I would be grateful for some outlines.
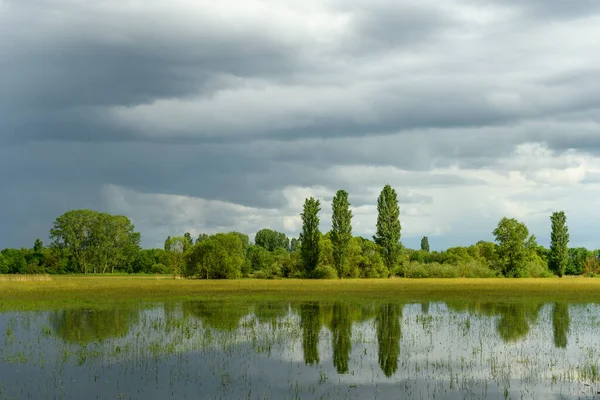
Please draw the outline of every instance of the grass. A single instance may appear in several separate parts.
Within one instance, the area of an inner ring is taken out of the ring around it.
[[[213,300],[227,301],[272,300],[318,300],[322,301],[347,300],[441,301],[456,299],[506,301],[539,300],[543,301],[600,302],[600,279],[580,278],[510,279],[472,279],[464,278],[442,279],[375,279],[319,280],[176,280],[166,276],[53,276],[50,281],[12,281],[0,279],[0,310],[43,309],[69,308],[87,306],[93,307],[112,306],[123,303],[137,303],[146,301]]]

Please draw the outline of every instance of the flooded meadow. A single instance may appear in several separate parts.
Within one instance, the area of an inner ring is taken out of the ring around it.
[[[64,398],[135,399],[192,398],[209,399],[443,399],[600,398],[600,305],[559,302],[490,302],[460,301],[411,303],[389,302],[244,301],[226,302],[190,301],[158,302],[110,308],[70,308],[48,311],[5,311],[0,314],[0,399],[60,399]]]

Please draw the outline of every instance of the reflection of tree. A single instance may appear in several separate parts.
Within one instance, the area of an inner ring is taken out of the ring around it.
[[[309,302],[300,304],[300,324],[302,328],[302,341],[305,363],[310,365],[317,364],[320,362],[318,350],[319,335],[321,327],[321,323],[319,317],[320,307],[318,303]]]
[[[392,376],[397,370],[398,359],[400,352],[400,346],[401,332],[400,319],[402,316],[402,307],[398,304],[384,304],[379,307],[375,320],[378,344],[378,357],[380,366],[385,375],[388,377]]]
[[[351,343],[352,323],[350,318],[348,305],[341,303],[335,303],[333,306],[333,315],[331,324],[333,355],[333,363],[338,373],[343,374],[348,372],[348,362],[351,349]]]
[[[421,304],[421,310],[422,314],[429,314],[430,302],[424,302],[422,303]]]
[[[570,320],[569,313],[568,304],[562,303],[556,303],[553,305],[552,316],[552,320],[554,337],[554,341],[555,347],[560,348],[566,348],[567,344],[567,334],[569,330],[570,324]]]
[[[139,312],[131,309],[114,309],[104,310],[82,309],[56,311],[50,315],[50,324],[53,328],[56,334],[64,340],[72,343],[85,344],[102,341],[111,338],[124,337],[132,324],[136,323],[139,317]]]
[[[216,302],[196,301],[189,301],[182,304],[182,309],[184,316],[190,315],[200,319],[204,326],[223,331],[233,331],[237,329],[241,319],[249,313],[249,308],[247,304],[232,304]]]
[[[449,309],[461,312],[467,310],[474,314],[479,314],[489,316],[499,315],[496,326],[499,336],[506,342],[515,342],[525,337],[528,333],[530,329],[530,325],[537,321],[538,315],[544,303],[507,303],[485,302],[459,302],[455,301],[446,303]]]
[[[501,304],[497,305],[497,311],[500,315],[500,318],[497,323],[497,329],[500,336],[505,342],[515,342],[525,337],[528,333],[530,328],[530,324],[535,323],[537,319],[541,304],[518,303],[514,304]]]
[[[255,305],[254,309],[254,313],[257,320],[261,323],[265,323],[269,322],[274,325],[278,318],[282,318],[286,316],[289,308],[288,303],[282,302],[260,302]]]

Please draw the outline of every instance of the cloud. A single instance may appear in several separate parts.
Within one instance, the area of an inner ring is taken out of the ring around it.
[[[504,215],[523,218],[542,241],[547,241],[549,210],[567,209],[573,242],[596,247],[593,200],[598,194],[600,131],[600,86],[597,45],[600,22],[600,8],[595,1],[475,1],[308,0],[252,0],[241,3],[182,0],[160,1],[3,0],[0,9],[0,73],[0,177],[5,195],[0,198],[0,246],[23,246],[46,234],[54,218],[68,209],[86,207],[129,214],[143,234],[143,245],[161,244],[167,234],[237,230],[249,233],[266,226],[298,236],[300,207],[307,195],[322,199],[322,226],[327,231],[331,198],[340,187],[349,191],[355,214],[355,233],[367,236],[373,234],[377,197],[384,183],[396,187],[401,203],[404,242],[417,247],[421,235],[431,235],[434,248],[489,239],[496,222]]]

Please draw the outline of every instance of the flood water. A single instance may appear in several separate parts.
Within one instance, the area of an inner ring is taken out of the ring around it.
[[[204,399],[460,399],[466,398],[517,399],[600,398],[600,306],[596,304],[443,302],[412,304],[390,303],[248,302],[224,303],[190,301],[179,303],[163,303],[115,309],[74,309],[40,312],[0,312],[0,399],[154,399],[177,398]]]

